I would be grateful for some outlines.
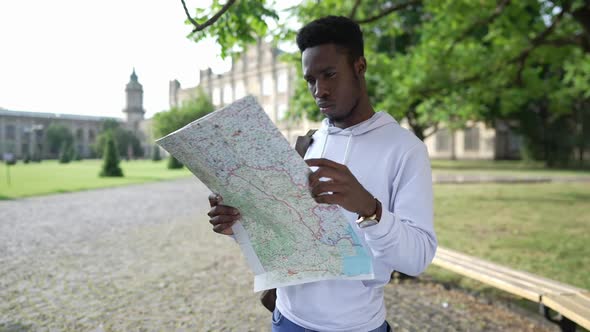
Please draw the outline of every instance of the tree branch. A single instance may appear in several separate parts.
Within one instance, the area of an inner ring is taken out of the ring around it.
[[[435,125],[431,127],[431,131],[428,133],[424,133],[424,139],[428,138],[428,137],[432,136],[438,132],[439,128],[439,124],[438,122],[434,124]]]
[[[480,26],[488,25],[492,23],[501,15],[504,10],[511,2],[511,0],[501,0],[493,12],[490,16],[484,19],[479,20],[473,24],[462,33],[451,45],[445,54],[448,55],[452,52],[456,45],[465,39],[471,34]]]
[[[548,45],[557,47],[572,46],[580,46],[584,48],[585,48],[584,41],[584,36],[580,34],[578,34],[568,38],[560,38],[549,40],[544,41],[542,45]]]
[[[392,5],[388,8],[385,9],[380,13],[374,16],[361,20],[357,20],[356,23],[360,24],[364,24],[373,22],[378,20],[396,11],[402,10],[409,6],[414,5],[420,4],[423,2],[420,0],[410,0],[405,3],[400,4]]]
[[[545,42],[547,37],[554,31],[556,26],[561,20],[566,12],[568,12],[571,7],[571,2],[565,6],[546,29],[533,38],[529,46],[523,50],[520,54],[509,61],[509,65],[510,64],[518,63],[519,66],[517,72],[516,81],[517,85],[522,83],[522,73],[524,69],[526,62],[528,58],[532,52],[534,50]]]
[[[234,4],[236,0],[228,0],[224,6],[214,15],[212,17],[202,24],[200,24],[193,19],[189,13],[185,3],[185,0],[181,0],[185,13],[189,20],[195,27],[192,32],[193,33],[204,30],[204,29],[213,24]]]
[[[349,16],[349,18],[353,20],[357,10],[360,4],[361,0],[356,0],[354,5]]]

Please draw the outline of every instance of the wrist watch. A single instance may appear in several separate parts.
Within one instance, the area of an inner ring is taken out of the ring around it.
[[[375,197],[376,204],[376,208],[374,214],[370,216],[361,216],[359,215],[357,221],[356,219],[356,223],[359,228],[364,228],[372,226],[378,224],[380,220],[382,210],[382,206],[380,201],[376,198]]]

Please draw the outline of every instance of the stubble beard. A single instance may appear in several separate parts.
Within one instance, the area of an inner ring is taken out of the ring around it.
[[[326,115],[328,119],[331,123],[338,122],[342,122],[347,119],[353,116],[355,114],[353,114],[355,110],[358,106],[360,102],[361,97],[361,93],[359,93],[354,101],[352,106],[348,109],[348,111],[341,115],[335,115],[329,116],[331,115]],[[359,91],[361,90],[361,82],[359,76],[355,71],[354,73],[354,79],[356,84]]]

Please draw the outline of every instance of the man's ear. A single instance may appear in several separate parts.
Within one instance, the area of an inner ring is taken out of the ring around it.
[[[367,65],[364,56],[360,56],[355,62],[355,71],[358,75],[363,76],[365,75]]]

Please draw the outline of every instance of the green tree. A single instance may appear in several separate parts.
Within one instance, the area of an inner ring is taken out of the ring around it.
[[[194,25],[194,29],[188,37],[197,42],[208,36],[214,36],[221,46],[222,58],[231,54],[233,49],[242,49],[249,44],[256,42],[258,36],[265,36],[268,31],[268,26],[267,21],[272,20],[276,21],[278,18],[276,11],[271,8],[266,0],[250,1],[231,0],[227,1],[222,5],[219,0],[214,0],[212,4],[209,8],[197,8],[195,17],[191,16],[184,0],[181,0],[187,17],[186,23]],[[205,29],[206,33],[200,33]]]
[[[112,135],[115,141],[120,158],[127,158],[129,146],[131,147],[131,151],[134,157],[144,157],[144,152],[139,139],[132,131],[122,127],[120,123],[115,120],[107,119],[102,123],[102,131],[98,136],[94,148],[96,153],[100,158],[105,150],[106,141],[108,136]]]
[[[79,153],[78,149],[76,149],[72,148],[72,160],[76,161],[80,161],[83,160],[82,154],[80,153]]]
[[[47,142],[49,146],[49,149],[52,154],[62,154],[61,148],[69,145],[73,143],[74,137],[69,128],[63,125],[56,123],[51,123],[48,127],[46,132]]]
[[[72,143],[67,143],[69,142],[64,141],[60,149],[59,162],[60,163],[65,164],[70,162],[73,158],[74,153],[72,145]]]
[[[497,119],[512,120],[514,129],[534,141],[536,136],[522,126],[521,119],[526,117],[532,104],[542,105],[548,115],[545,120],[548,128],[564,121],[574,123],[575,143],[581,158],[588,145],[586,137],[589,130],[582,119],[587,118],[590,86],[590,3],[582,0],[532,0],[510,1],[449,0],[433,1],[408,0],[392,1],[342,1],[332,0],[316,1],[308,0],[288,10],[288,14],[301,22],[307,22],[324,15],[342,15],[350,17],[361,25],[365,33],[365,49],[369,64],[367,78],[371,99],[377,109],[387,111],[400,120],[404,119],[419,138],[423,139],[433,134],[440,125],[448,126],[452,130],[462,127],[470,121],[485,121],[492,126]],[[244,1],[227,1],[225,12],[217,1],[208,11],[199,11],[198,19],[202,22],[208,17],[207,23],[195,28],[191,38],[198,40],[206,36],[215,37],[221,45],[224,54],[252,41],[252,37],[265,38],[264,30],[234,30],[225,28],[250,19],[250,13],[237,5]],[[289,116],[305,116],[316,119],[320,116],[303,81],[298,80]],[[271,33],[277,41],[293,41],[296,30],[284,24],[279,24]],[[541,143],[549,150],[548,146],[564,138],[558,135],[546,136]],[[271,12],[266,16],[274,19],[276,12],[268,4],[261,2],[262,8]],[[300,69],[299,54],[286,56]],[[547,152],[542,158],[553,158]]]
[[[103,164],[101,170],[99,174],[102,177],[124,177],[122,170],[119,165],[119,157],[116,144],[114,138],[111,134],[106,134],[106,140],[105,149],[103,155]]]
[[[160,151],[160,147],[156,145],[153,146],[152,161],[160,161],[162,159],[161,156]]]
[[[164,136],[179,129],[188,124],[212,112],[215,109],[207,95],[206,96],[201,90],[198,94],[197,98],[191,100],[184,103],[179,107],[174,107],[167,111],[156,113],[153,119],[153,128],[156,136]],[[175,157],[169,156],[168,168],[172,169],[184,167]]]

